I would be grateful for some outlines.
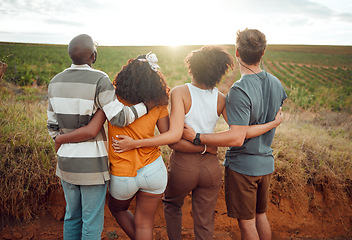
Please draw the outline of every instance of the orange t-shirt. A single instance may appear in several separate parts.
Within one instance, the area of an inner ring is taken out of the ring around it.
[[[149,138],[154,136],[155,127],[158,120],[169,115],[169,112],[167,106],[161,106],[159,107],[155,107],[150,110],[149,113],[143,116],[136,120],[128,126],[122,128],[111,125],[110,122],[108,123],[109,149],[110,173],[115,176],[131,177],[135,177],[137,174],[137,170],[151,163],[157,159],[161,154],[160,147],[145,147],[141,148],[133,149],[129,151],[121,153],[116,153],[113,148],[110,142],[113,136],[116,140],[116,135],[124,135],[132,137],[134,139],[142,139]],[[122,102],[127,105],[123,100]]]

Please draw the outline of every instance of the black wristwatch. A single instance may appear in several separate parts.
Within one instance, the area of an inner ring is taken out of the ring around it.
[[[193,140],[193,144],[198,145],[202,144],[201,143],[200,137],[200,133],[196,133],[196,136]]]

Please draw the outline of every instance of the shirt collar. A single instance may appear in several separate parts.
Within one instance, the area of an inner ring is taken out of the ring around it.
[[[75,68],[78,69],[76,68],[83,69],[91,69],[91,67],[87,64],[78,65],[74,64],[71,64],[71,68]]]

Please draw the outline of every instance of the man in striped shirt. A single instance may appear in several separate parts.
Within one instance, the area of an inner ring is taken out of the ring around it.
[[[97,55],[95,44],[90,36],[83,34],[72,39],[67,49],[72,60],[71,67],[56,75],[51,81],[48,88],[48,96],[49,100],[47,113],[48,117],[47,125],[50,135],[54,140],[59,133],[66,133],[88,124],[97,110],[102,109],[111,124],[122,127],[127,125],[147,113],[147,107],[142,103],[129,107],[125,106],[117,100],[114,87],[106,73],[94,69],[90,66],[96,61]],[[87,141],[77,143],[63,144],[57,152],[57,166],[56,173],[61,179],[66,201],[66,211],[64,225],[64,239],[101,239],[104,220],[104,208],[107,185],[109,179],[108,154],[106,148],[106,135],[103,127],[97,136]]]

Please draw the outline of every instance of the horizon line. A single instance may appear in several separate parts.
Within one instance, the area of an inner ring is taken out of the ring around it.
[[[224,43],[220,44],[182,44],[178,45],[172,44],[162,44],[142,45],[138,44],[132,45],[98,45],[98,47],[152,47],[150,46],[157,47],[176,47],[174,48],[185,46],[206,46],[210,45],[225,46],[235,46],[235,44],[228,43]],[[277,45],[284,46],[328,46],[347,47],[352,47],[352,45],[336,44],[315,44],[285,43],[270,43],[266,45],[268,46],[273,45],[279,46]],[[47,45],[62,46],[66,46],[69,44],[53,43],[41,43],[35,42],[5,41],[0,41],[0,44],[18,44],[39,45]]]

